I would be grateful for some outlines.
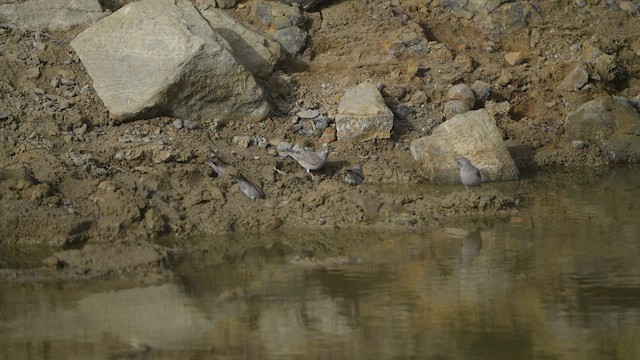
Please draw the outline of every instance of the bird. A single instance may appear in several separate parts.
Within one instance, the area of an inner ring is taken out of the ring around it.
[[[267,196],[259,186],[247,179],[243,175],[239,174],[234,177],[240,188],[241,192],[251,200],[259,199],[263,199]]]
[[[315,180],[315,176],[309,171],[313,170],[317,170],[323,167],[327,160],[329,151],[329,148],[327,144],[323,144],[322,148],[319,151],[307,150],[299,152],[287,150],[280,152],[283,154],[291,157],[298,162],[301,166],[305,168],[308,174]]]
[[[352,169],[347,170],[344,180],[347,184],[356,186],[362,184],[363,180],[364,182],[364,177],[362,164],[358,163],[354,165]]]
[[[464,156],[457,156],[456,160],[460,168],[460,175],[462,183],[463,183],[468,191],[472,187],[480,186],[482,179],[480,171]]]
[[[264,199],[266,195],[260,186],[259,186],[247,179],[241,174],[236,174],[231,177],[237,182],[242,193],[250,199],[252,200],[259,199]],[[219,163],[212,161],[205,161],[205,165],[206,164],[212,167],[219,177],[223,176],[226,170],[225,166]]]
[[[213,168],[217,175],[219,177],[223,176],[225,171],[225,166],[219,163],[217,163],[213,161],[205,161],[204,163],[208,165]]]

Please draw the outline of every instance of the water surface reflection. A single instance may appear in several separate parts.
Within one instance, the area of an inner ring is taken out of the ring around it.
[[[186,257],[176,269],[176,281],[161,286],[108,289],[53,284],[0,284],[0,358],[123,358],[132,356],[158,358],[249,358],[298,359],[510,358],[640,359],[640,344],[635,340],[640,330],[640,209],[636,200],[640,193],[638,168],[596,170],[589,176],[579,172],[551,173],[516,183],[491,185],[524,194],[526,209],[508,221],[390,233],[336,231],[319,234],[260,234],[262,245],[222,255],[202,242],[199,250]],[[308,247],[301,250],[291,238],[309,236]]]

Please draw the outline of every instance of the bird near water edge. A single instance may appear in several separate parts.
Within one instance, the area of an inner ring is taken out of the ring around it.
[[[262,199],[266,198],[266,195],[260,186],[247,179],[241,174],[232,175],[232,177],[238,184],[241,192],[247,197],[252,200],[258,199]],[[225,175],[225,166],[219,163],[212,161],[205,161],[205,165],[206,164],[213,168],[219,177]]]
[[[323,167],[327,160],[329,152],[329,148],[327,144],[323,144],[322,148],[319,151],[307,150],[299,152],[288,150],[282,151],[281,153],[287,156],[291,157],[299,163],[302,167],[306,169],[307,173],[315,180],[315,176],[309,171],[313,170],[317,170]]]
[[[470,160],[463,156],[457,156],[456,161],[460,168],[460,177],[462,182],[465,186],[468,191],[471,188],[480,186],[482,179],[480,171],[470,162]]]
[[[354,165],[352,169],[347,170],[344,180],[347,184],[355,186],[362,184],[364,180],[364,177],[362,164],[358,163]]]

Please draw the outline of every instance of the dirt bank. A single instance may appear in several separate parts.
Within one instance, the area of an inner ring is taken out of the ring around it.
[[[168,236],[179,237],[257,229],[332,228],[358,227],[406,229],[462,218],[507,217],[520,206],[518,196],[492,187],[469,193],[461,186],[445,191],[416,192],[396,191],[428,182],[410,155],[409,142],[426,135],[441,122],[446,91],[452,84],[480,80],[491,84],[492,92],[487,105],[496,115],[505,140],[520,170],[525,173],[546,165],[598,165],[606,161],[595,148],[575,149],[563,135],[563,123],[567,112],[603,93],[639,98],[640,49],[638,13],[611,10],[602,1],[589,1],[587,6],[577,10],[574,1],[539,1],[539,16],[523,29],[507,34],[482,34],[473,22],[433,1],[334,1],[308,13],[310,41],[302,55],[284,60],[266,85],[274,111],[269,118],[259,124],[227,123],[212,119],[190,126],[178,126],[173,118],[157,118],[116,125],[109,121],[108,113],[91,87],[91,80],[68,44],[82,28],[62,33],[36,33],[0,26],[0,218],[0,245],[47,244],[52,252],[95,243],[144,243]],[[387,105],[397,113],[391,139],[357,143],[333,142],[329,161],[313,181],[293,159],[279,157],[274,146],[281,140],[317,148],[320,134],[304,132],[305,120],[294,123],[291,116],[301,109],[316,109],[332,118],[345,88],[368,79],[381,84]],[[574,44],[580,44],[582,51],[594,48],[613,57],[607,69],[592,69],[588,84],[579,91],[558,90],[575,61]],[[252,201],[244,197],[231,177],[218,178],[203,161],[216,158],[241,172],[248,178],[261,183],[268,199]],[[355,162],[363,163],[367,182],[358,188],[342,183],[345,169]],[[240,2],[243,6],[229,11],[255,26],[250,2]],[[504,54],[518,51],[524,62],[510,66]],[[266,145],[240,146],[238,136],[248,136]]]

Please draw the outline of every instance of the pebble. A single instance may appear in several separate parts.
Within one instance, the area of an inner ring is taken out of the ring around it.
[[[519,65],[525,62],[525,59],[522,53],[523,52],[510,52],[505,55],[505,59],[510,66]]]
[[[189,130],[192,130],[196,129],[197,126],[196,123],[193,122],[189,120],[185,120],[184,123],[184,127]]]
[[[491,94],[491,85],[483,81],[477,80],[471,85],[471,89],[475,97],[476,102],[479,106],[483,106],[485,102]]]
[[[252,140],[251,137],[247,136],[234,136],[233,140],[232,141],[240,146],[244,148],[248,148],[251,144]]]
[[[587,4],[586,0],[576,0],[575,3],[577,7],[581,8],[587,5]]]
[[[176,129],[182,129],[184,125],[184,124],[183,120],[179,119],[177,119],[172,122],[172,126]]]
[[[327,127],[324,131],[320,138],[320,142],[323,143],[330,143],[336,141],[337,135],[337,133],[335,129],[331,127]]]
[[[471,107],[467,103],[457,100],[451,100],[444,104],[443,114],[446,119],[450,119],[456,115],[465,113],[471,110]]]
[[[326,128],[327,128],[330,122],[330,120],[328,117],[324,116],[320,116],[314,119],[315,126],[317,130],[322,131]]]
[[[124,159],[124,152],[122,151],[118,151],[114,156],[114,160],[120,161]]]
[[[465,103],[471,109],[474,105],[476,100],[473,92],[471,88],[466,84],[456,84],[449,89],[447,96],[452,100],[456,100]]]
[[[75,129],[74,130],[74,134],[80,137],[82,137],[87,131],[87,124],[85,123],[83,123],[83,125]]]
[[[53,88],[58,88],[60,84],[60,80],[57,78],[55,78],[50,82],[50,86]]]
[[[319,116],[320,114],[318,110],[306,109],[307,110],[302,110],[296,113],[296,114],[299,118],[306,119],[313,119]]]
[[[574,141],[571,141],[572,146],[577,149],[581,149],[585,147],[586,144],[582,141],[576,140],[572,140]]]
[[[264,137],[257,137],[256,142],[259,147],[265,149],[269,145],[267,139]]]
[[[624,1],[619,4],[619,7],[623,10],[634,14],[640,12],[640,5],[638,5],[630,1]]]
[[[72,86],[76,85],[76,81],[75,80],[67,79],[63,77],[63,78],[60,79],[60,83],[63,85],[68,86]]]
[[[289,143],[285,141],[281,141],[283,142],[278,143],[277,147],[277,151],[279,152],[291,150],[292,149],[292,145]]]

